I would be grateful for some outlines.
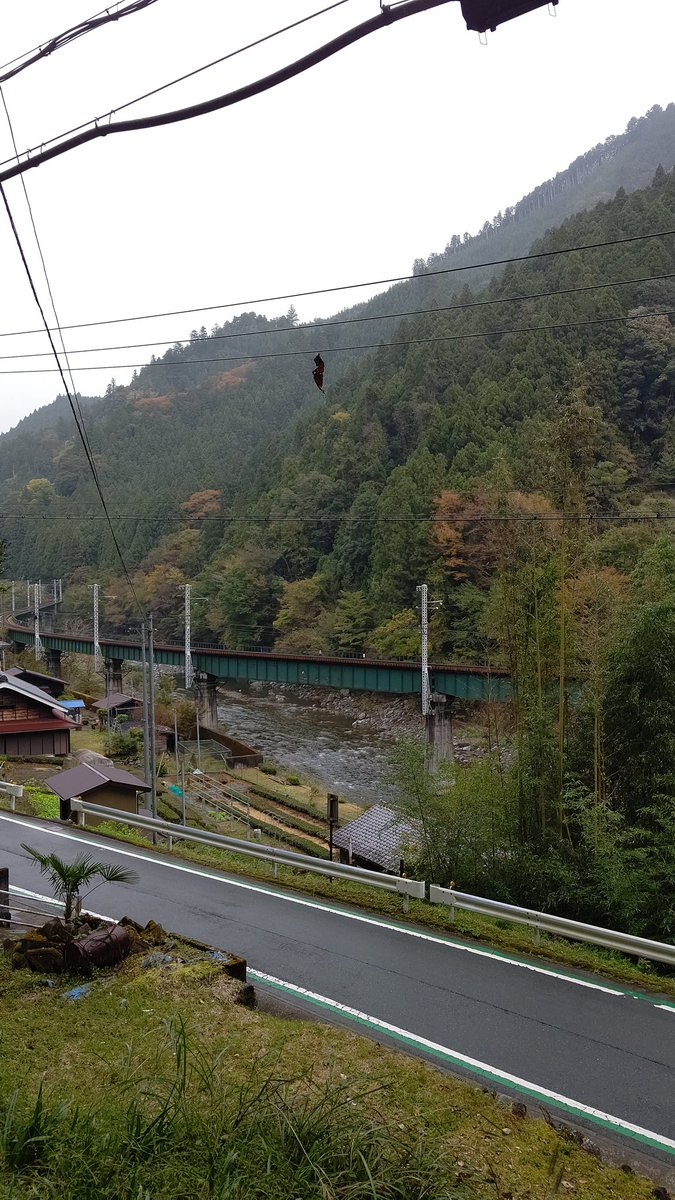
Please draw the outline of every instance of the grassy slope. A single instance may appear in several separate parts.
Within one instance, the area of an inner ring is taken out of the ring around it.
[[[71,982],[59,979],[53,988],[42,987],[38,978],[0,963],[0,1199],[59,1197],[64,1200],[216,1196],[233,1200],[348,1197],[352,1200],[485,1200],[489,1197],[536,1200],[573,1193],[588,1200],[642,1200],[650,1195],[652,1184],[604,1165],[544,1121],[518,1117],[491,1095],[349,1032],[243,1009],[232,1004],[233,986],[212,964],[144,969],[132,958],[118,972],[98,975],[88,996],[73,1003],[63,995]],[[24,1130],[42,1079],[45,1105],[38,1132],[46,1139],[23,1148],[12,1136]],[[9,1096],[16,1087],[20,1091],[14,1120],[6,1123]],[[263,1097],[245,1114],[241,1106],[263,1085]],[[375,1177],[372,1187],[357,1153],[361,1149]],[[52,1128],[58,1102],[72,1106]],[[182,1020],[186,1021],[188,1054],[185,1065]],[[265,1080],[291,1080],[278,1091]],[[22,1169],[11,1171],[11,1158],[24,1160]],[[349,1172],[361,1185],[346,1187]]]

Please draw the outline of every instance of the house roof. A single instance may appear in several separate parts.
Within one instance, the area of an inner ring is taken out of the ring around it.
[[[113,693],[100,700],[95,702],[93,706],[96,709],[108,709],[117,708],[129,705],[137,705],[141,702],[134,697],[121,693]]]
[[[149,785],[130,773],[118,768],[101,764],[94,767],[85,764],[81,764],[76,767],[48,778],[45,784],[62,799],[69,800],[77,796],[85,795],[107,785],[112,784],[135,791],[149,791]]]
[[[45,717],[44,719],[32,720],[3,721],[0,725],[0,736],[7,737],[20,733],[29,733],[37,735],[46,732],[65,730],[69,731],[74,728],[74,722],[68,719],[60,719],[53,717]]]
[[[347,851],[351,840],[352,851],[357,857],[374,863],[386,870],[397,870],[403,849],[418,840],[419,835],[412,824],[400,819],[394,811],[384,805],[374,805],[354,821],[333,833],[333,845]]]
[[[66,718],[66,709],[48,693],[28,682],[22,678],[5,672],[0,674],[0,690],[10,691],[31,699],[49,708],[56,716]]]
[[[5,672],[8,675],[17,676],[31,683],[35,686],[43,685],[45,689],[49,686],[53,687],[56,693],[63,692],[65,685],[65,680],[59,677],[54,677],[45,673],[36,671],[22,666],[9,667]]]

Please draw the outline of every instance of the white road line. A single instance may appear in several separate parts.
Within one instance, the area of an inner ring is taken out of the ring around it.
[[[238,888],[273,897],[279,900],[328,913],[455,950],[509,965],[568,983],[618,997],[630,995],[627,991],[510,957],[500,951],[494,951],[436,935],[357,912],[334,907],[327,903],[318,903],[309,899],[238,879],[216,874],[207,870],[175,862],[168,862],[154,855],[126,849],[106,841],[100,842],[89,837],[82,836],[55,829],[46,829],[31,822],[9,817],[0,813],[0,819],[57,837],[184,873],[190,874]]]
[[[590,1119],[597,1123],[675,1153],[675,1140],[666,1137],[596,1108],[572,1099],[545,1087],[526,1080],[457,1051],[327,997],[249,967],[247,974],[262,983],[310,1001],[316,1005],[330,1010],[368,1027],[390,1035],[398,1040],[425,1050],[439,1057],[523,1092],[547,1101],[572,1113]]]
[[[16,886],[10,884],[9,891],[18,896],[43,902],[43,903],[63,909],[64,906],[62,902],[50,897]],[[116,919],[107,915],[96,913],[87,907],[86,912],[97,919],[112,922]]]

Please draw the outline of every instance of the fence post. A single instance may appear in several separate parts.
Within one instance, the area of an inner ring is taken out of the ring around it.
[[[11,914],[9,908],[9,868],[0,868],[0,927],[6,927],[10,924]]]

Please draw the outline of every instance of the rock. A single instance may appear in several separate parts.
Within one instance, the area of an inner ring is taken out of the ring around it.
[[[57,973],[63,972],[64,968],[63,948],[58,948],[54,946],[47,946],[25,951],[25,960],[32,971],[42,973],[52,972]]]
[[[143,926],[128,916],[124,916],[120,921],[119,924],[134,930],[137,934],[142,934],[143,930]]]
[[[38,930],[33,930],[26,934],[22,935],[20,939],[16,943],[22,952],[34,947],[45,945],[47,944],[47,938]]]
[[[255,1008],[256,1001],[255,992],[253,985],[246,983],[237,989],[234,998],[234,1003],[247,1008],[251,1009]]]
[[[73,940],[73,934],[61,920],[55,919],[43,925],[41,931],[48,940],[50,942],[64,943]]]
[[[170,954],[165,954],[160,951],[156,951],[143,959],[141,964],[143,968],[151,968],[173,963],[174,959]]]
[[[654,1187],[652,1194],[655,1200],[671,1200],[671,1195],[669,1191],[664,1187],[659,1185]]]
[[[167,936],[165,930],[155,921],[151,920],[146,925],[141,932],[143,939],[151,945],[158,945],[164,942]]]
[[[25,968],[28,964],[25,956],[18,948],[13,951],[11,962],[11,969],[18,969]]]
[[[523,1119],[527,1114],[527,1107],[522,1101],[513,1101],[511,1105],[511,1111],[512,1115]]]

